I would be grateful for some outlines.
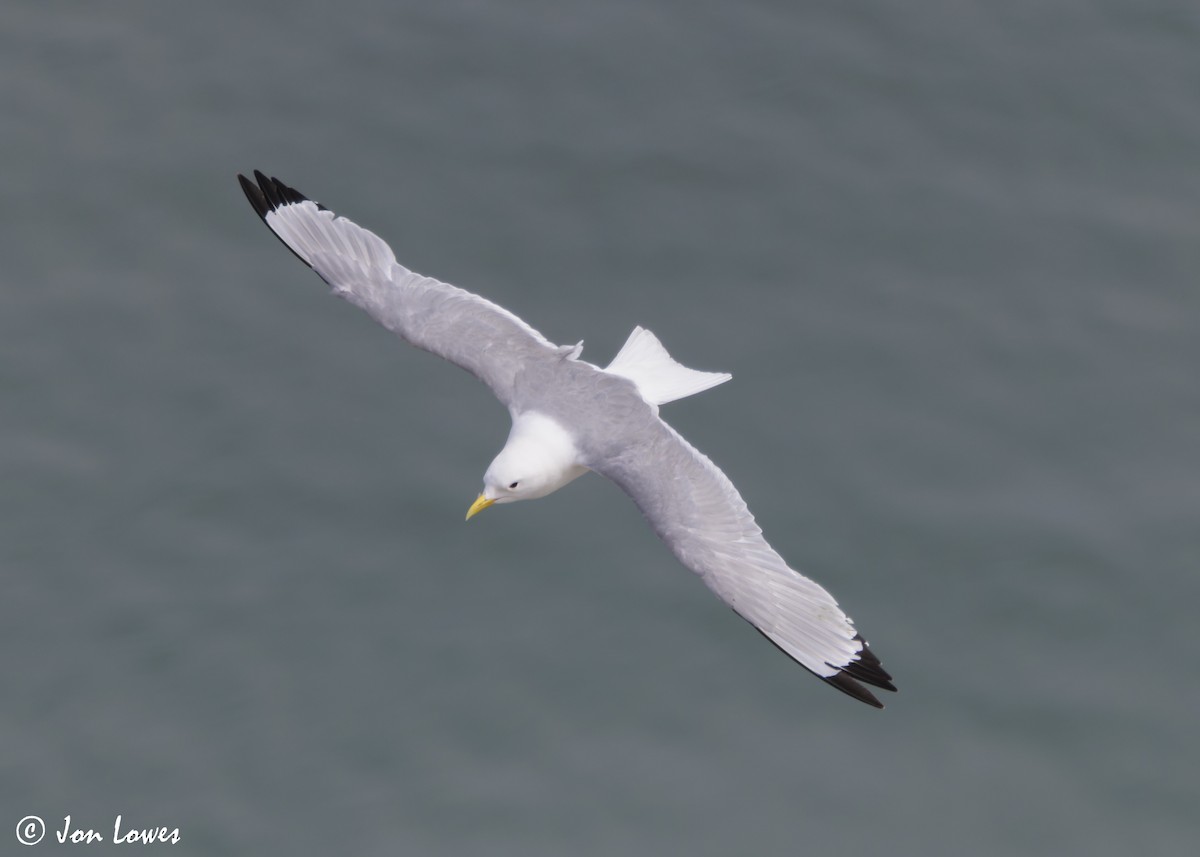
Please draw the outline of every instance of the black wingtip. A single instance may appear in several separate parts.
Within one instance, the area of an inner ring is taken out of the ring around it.
[[[822,677],[824,681],[853,697],[869,705],[882,709],[884,705],[866,688],[860,682],[885,690],[893,692],[897,691],[890,674],[883,668],[879,659],[869,648],[867,642],[858,634],[853,638],[862,644],[855,659],[840,668],[839,672],[830,677]]]
[[[239,173],[237,177],[243,191],[251,205],[260,218],[265,220],[266,216],[272,209],[260,187]]]
[[[269,213],[287,205],[312,201],[303,194],[274,177],[269,177],[258,170],[253,170],[254,182],[239,173],[237,177],[244,193],[258,215],[265,220]],[[319,210],[326,210],[322,204],[313,202]]]
[[[237,177],[244,193],[257,214],[288,250],[307,266],[312,268],[311,264],[280,236],[267,220],[269,214],[285,206],[307,202],[312,202],[319,211],[327,211],[325,206],[310,200],[298,191],[273,177],[268,177],[259,170],[253,170],[255,183],[239,173]],[[326,282],[324,275],[317,271],[318,275]]]
[[[848,676],[847,672],[843,671],[829,677],[821,677],[823,681],[844,693],[860,701],[878,709],[884,709],[883,705],[874,694],[861,684]]]
[[[883,668],[879,659],[869,648],[867,643],[859,634],[854,638],[861,643],[862,647],[856,659],[843,667],[842,671],[854,678],[885,690],[896,692],[891,675]]]
[[[863,645],[853,661],[842,667],[833,676],[822,676],[805,667],[823,681],[844,693],[864,703],[880,709],[885,707],[861,682],[889,691],[896,692],[891,676],[884,670],[877,656],[868,648],[868,644],[861,636],[856,634],[854,639]],[[764,638],[794,661],[790,654],[762,630],[754,626]],[[834,664],[826,664],[832,668]]]

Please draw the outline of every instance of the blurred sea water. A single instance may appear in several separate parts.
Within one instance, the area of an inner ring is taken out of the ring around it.
[[[93,3],[16,0],[0,27],[5,282],[0,290],[2,420],[0,734],[9,753],[0,799],[10,831],[27,814],[45,819],[48,851],[67,814],[76,828],[178,826],[186,853],[534,855],[793,853],[950,855],[1190,853],[1195,839],[1199,647],[1192,617],[1200,594],[1199,159],[1200,12],[1186,3],[520,3]],[[233,178],[259,167],[382,235],[407,266],[485,295],[603,364],[637,323],[652,329],[685,366],[733,372],[733,383],[663,408],[663,416],[731,475],[778,551],[837,595],[897,680],[882,713],[831,691],[774,651],[673,560],[617,489],[590,475],[548,500],[493,510],[464,526],[462,516],[507,430],[507,415],[472,378],[400,343],[326,290],[259,225]]]

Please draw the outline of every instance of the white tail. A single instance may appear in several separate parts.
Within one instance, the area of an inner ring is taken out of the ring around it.
[[[605,370],[633,381],[643,398],[652,405],[660,405],[696,394],[731,379],[731,374],[698,371],[684,367],[673,359],[652,332],[638,326],[632,332],[624,345]]]

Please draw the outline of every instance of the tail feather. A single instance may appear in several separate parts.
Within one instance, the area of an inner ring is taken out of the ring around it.
[[[605,370],[633,381],[644,399],[651,404],[660,405],[696,394],[731,379],[731,374],[699,371],[684,367],[672,358],[654,334],[640,326],[635,327],[624,345]]]

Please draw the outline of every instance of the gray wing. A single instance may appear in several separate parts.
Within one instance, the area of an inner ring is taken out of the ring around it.
[[[532,360],[554,358],[561,351],[514,314],[474,294],[413,272],[398,263],[388,245],[371,232],[321,206],[278,180],[254,171],[256,183],[239,174],[238,179],[250,203],[272,232],[298,257],[330,285],[334,293],[367,311],[372,317],[410,343],[462,367],[486,383],[503,403],[510,404],[515,373]]]
[[[831,595],[818,584],[795,571],[769,546],[739,493],[723,472],[660,419],[644,441],[627,447],[609,461],[591,465],[629,494],[659,536],[685,566],[698,573],[711,590],[789,656],[822,679],[859,700],[880,708],[884,707],[862,683],[895,691],[890,677]]]

